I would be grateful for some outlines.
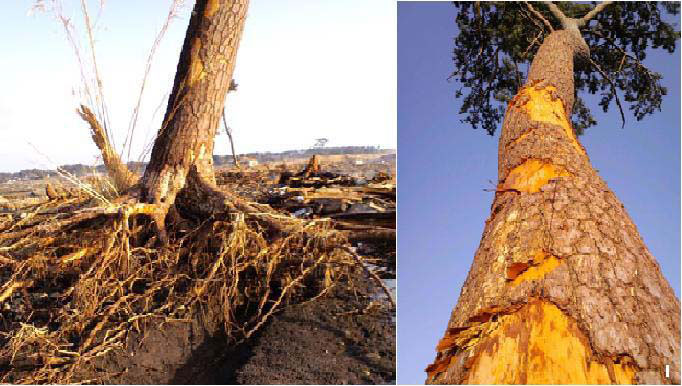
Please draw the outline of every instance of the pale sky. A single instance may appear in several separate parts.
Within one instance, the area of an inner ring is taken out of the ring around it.
[[[328,146],[369,145],[396,148],[396,9],[394,0],[256,0],[251,3],[238,55],[235,76],[240,89],[227,98],[228,123],[233,129],[237,152],[276,151],[311,147],[317,137],[329,138]],[[0,173],[29,168],[49,168],[68,163],[95,164],[99,153],[89,135],[89,130],[74,111],[81,101],[77,91],[81,84],[78,65],[61,25],[48,13],[27,14],[34,1],[7,1],[0,16],[0,33],[7,38],[1,41],[0,73],[4,74],[3,90],[0,94]],[[156,35],[165,19],[171,0],[107,0],[95,31],[97,57],[116,145],[123,144],[132,111],[137,98],[147,56]],[[146,135],[148,139],[157,131],[165,109],[165,101],[153,119],[153,114],[170,90],[193,1],[186,1],[179,17],[174,20],[156,55],[145,91],[131,156],[135,160],[140,156]],[[79,0],[63,0],[65,13],[72,18],[79,36],[84,59],[89,59]],[[216,138],[215,154],[230,154],[226,134]],[[91,18],[96,18],[99,0],[88,2]]]

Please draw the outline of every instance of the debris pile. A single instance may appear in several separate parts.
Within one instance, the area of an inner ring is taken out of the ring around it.
[[[281,163],[276,165],[262,164],[254,168],[220,170],[216,176],[219,185],[226,185],[229,189],[260,203],[267,204],[276,209],[303,220],[331,220],[335,230],[341,231],[348,239],[353,249],[368,262],[374,261],[372,268],[383,280],[391,280],[395,278],[396,202],[396,184],[394,172],[385,163],[359,162],[356,158],[332,162],[322,161],[315,155],[304,164]]]

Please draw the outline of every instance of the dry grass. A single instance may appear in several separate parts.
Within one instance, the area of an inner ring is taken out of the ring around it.
[[[226,219],[208,219],[199,224],[179,223],[170,228],[171,240],[166,247],[155,247],[155,233],[148,219],[128,215],[124,209],[113,214],[90,214],[86,211],[53,215],[37,215],[21,224],[2,222],[0,226],[1,269],[12,277],[0,286],[1,307],[23,292],[27,308],[19,320],[12,321],[3,316],[2,324],[12,326],[0,334],[0,358],[6,358],[7,363],[0,363],[0,382],[25,383],[64,383],[101,381],[81,379],[83,372],[94,360],[126,347],[130,331],[141,333],[162,323],[177,323],[194,319],[220,320],[227,337],[234,342],[249,338],[280,307],[293,301],[308,299],[325,291],[358,263],[341,248],[348,243],[342,233],[331,229],[331,222],[323,220],[305,221],[290,218],[291,225],[285,236],[271,241],[255,216],[233,215]],[[26,295],[28,293],[57,293],[49,299],[49,304],[36,307]],[[54,209],[74,202],[62,201],[48,203]],[[47,308],[49,313],[36,312],[38,308]]]
[[[35,0],[29,13],[43,12],[52,15],[63,27],[66,39],[71,47],[78,64],[81,78],[80,88],[82,101],[80,114],[92,128],[91,120],[84,117],[82,113],[84,107],[86,107],[100,128],[107,143],[111,149],[110,153],[116,153],[116,145],[111,127],[102,79],[97,61],[95,32],[97,21],[93,23],[90,17],[87,0],[81,0],[80,5],[85,33],[87,50],[83,49],[75,23],[64,11],[62,0]],[[171,0],[165,21],[155,38],[149,51],[135,106],[131,114],[125,139],[117,158],[121,161],[124,153],[127,153],[127,160],[130,161],[133,138],[137,124],[144,93],[155,55],[170,25],[184,5],[184,0]],[[100,18],[105,2],[101,0],[98,4],[98,12],[97,19]],[[146,150],[149,146],[145,145],[139,159],[144,158]],[[84,51],[89,55],[90,60],[87,60]]]
[[[172,0],[166,19],[163,25],[159,31],[153,43],[148,55],[137,101],[136,106],[135,106],[131,115],[128,131],[123,147],[125,149],[127,145],[128,151],[127,157],[130,161],[130,151],[132,147],[132,142],[139,115],[139,111],[148,77],[151,71],[151,67],[153,63],[154,56],[164,37],[171,23],[177,16],[179,11],[184,5],[184,0]]]

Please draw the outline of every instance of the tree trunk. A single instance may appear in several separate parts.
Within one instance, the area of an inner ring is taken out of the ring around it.
[[[230,206],[230,197],[217,190],[213,169],[213,149],[215,136],[223,109],[225,98],[231,83],[238,47],[242,33],[249,0],[197,0],[189,23],[164,121],[153,147],[149,164],[142,179],[141,201],[157,205],[157,212],[154,217],[161,231],[168,208],[174,204],[179,192],[184,189],[188,193],[182,195],[186,208],[194,212],[211,212],[222,206]]]
[[[589,53],[577,30],[554,31],[545,40],[532,63],[527,83],[509,104],[499,144],[499,184],[479,247],[444,336],[437,346],[437,360],[426,369],[430,383],[680,383],[680,304],[623,206],[592,167],[569,122],[574,98],[573,77],[573,59]],[[665,377],[668,364],[670,378]]]

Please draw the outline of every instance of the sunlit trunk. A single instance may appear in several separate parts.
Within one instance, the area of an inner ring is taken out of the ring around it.
[[[574,99],[573,60],[588,50],[576,31],[555,31],[545,39],[532,64],[527,82],[509,105],[504,121],[499,146],[499,184],[479,247],[444,336],[438,344],[436,361],[427,368],[428,383],[680,383],[680,309],[679,301],[622,205],[592,167],[569,122]],[[666,364],[671,378],[666,378]]]
[[[212,158],[215,134],[220,122],[226,95],[229,90],[248,5],[248,0],[198,0],[194,8],[187,31],[165,117],[152,151],[150,162],[142,179],[143,189],[142,201],[158,205],[159,212],[156,218],[159,226],[163,228],[163,219],[168,209],[175,201],[177,194],[184,188],[207,194],[216,187]],[[189,207],[202,209],[197,200]],[[199,198],[194,194],[188,194],[188,198]],[[205,199],[202,204],[210,204]]]

